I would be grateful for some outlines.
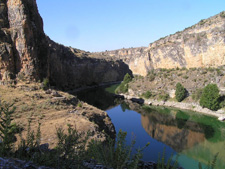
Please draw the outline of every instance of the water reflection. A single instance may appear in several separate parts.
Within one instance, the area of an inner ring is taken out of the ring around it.
[[[141,121],[142,125],[145,130],[151,137],[168,145],[174,149],[175,151],[180,152],[184,150],[184,149],[188,149],[204,141],[205,140],[205,136],[204,131],[201,126],[195,123],[191,122],[186,122],[173,116],[169,115],[161,114],[155,111],[152,111],[151,113],[144,115],[141,116]],[[182,128],[180,125],[182,121]]]
[[[83,91],[76,93],[77,97],[81,100],[87,102],[87,103],[96,107],[102,110],[107,110],[114,107],[120,103],[118,103],[115,101],[115,97],[110,93],[105,91],[105,88],[94,88],[96,89],[91,89]]]
[[[224,163],[225,155],[225,123],[220,122],[215,118],[210,117],[195,113],[188,112],[175,109],[170,109],[162,107],[153,107],[143,108],[138,104],[133,103],[130,101],[123,102],[115,100],[112,94],[105,92],[104,88],[102,88],[78,93],[78,98],[103,110],[107,110],[107,112],[111,118],[117,130],[121,129],[128,132],[128,136],[132,133],[136,135],[137,146],[143,147],[147,142],[151,142],[149,148],[145,150],[143,159],[149,161],[157,161],[158,157],[158,153],[163,151],[164,147],[166,147],[166,152],[169,158],[170,153],[174,150],[180,154],[179,160],[179,164],[185,168],[197,168],[199,162],[207,164],[209,160],[212,160],[214,155],[219,152],[216,169],[220,169],[225,168],[225,161]]]

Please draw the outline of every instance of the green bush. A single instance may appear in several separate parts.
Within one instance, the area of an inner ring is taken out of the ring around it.
[[[115,92],[116,94],[123,93],[127,93],[128,91],[128,84],[123,82],[116,88]]]
[[[48,78],[44,78],[42,84],[42,88],[45,90],[49,88],[50,84],[49,83],[49,79]]]
[[[147,99],[149,99],[152,95],[153,94],[149,91],[148,91],[144,93],[143,92],[142,96]]]
[[[128,86],[129,88],[128,84],[132,79],[132,77],[127,73],[124,77],[123,82],[116,88],[115,92],[116,94],[123,93],[127,93],[128,91]]]
[[[132,79],[132,77],[127,73],[124,77],[123,82],[125,83],[129,83]]]
[[[12,124],[12,114],[13,114],[15,110],[14,106],[7,103],[2,103],[2,105],[0,101],[0,140],[1,138],[0,147],[0,155],[3,156],[7,156],[9,155],[11,150],[12,150],[13,144],[16,140],[15,133],[16,135],[17,129],[17,128],[15,124]]]
[[[220,101],[219,101],[220,99],[219,90],[216,84],[208,84],[203,90],[203,92],[200,98],[200,105],[203,107],[205,107],[212,110],[218,110],[220,107]]]
[[[176,92],[175,93],[176,99],[179,103],[180,102],[183,100],[184,100],[184,99],[187,95],[187,91],[183,86],[181,83],[177,83],[176,86]]]
[[[164,93],[166,94],[160,94],[159,97],[160,100],[167,101],[170,97],[168,93]]]

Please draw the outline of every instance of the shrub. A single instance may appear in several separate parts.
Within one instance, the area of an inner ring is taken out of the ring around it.
[[[128,92],[128,84],[132,79],[132,77],[127,73],[124,77],[123,82],[116,88],[115,93],[117,94],[121,93],[125,93]]]
[[[169,95],[170,94],[165,93],[167,94],[160,94],[159,97],[160,100],[166,101],[170,98]]]
[[[186,79],[190,78],[186,75],[182,78]]]
[[[128,84],[123,82],[116,88],[115,92],[116,94],[123,93],[127,93],[128,91]]]
[[[220,16],[224,18],[225,18],[225,12],[224,11],[220,13]]]
[[[210,108],[208,109],[214,110],[218,110],[220,108],[219,103],[220,96],[219,94],[219,90],[216,84],[208,84],[203,90],[203,92],[200,99],[200,105],[203,107]]]
[[[148,91],[144,93],[143,92],[142,96],[147,99],[149,99],[152,95],[153,94],[149,91]]]
[[[42,84],[42,89],[46,90],[47,89],[49,88],[50,84],[49,83],[49,79],[48,78],[44,78]]]
[[[132,77],[127,73],[124,77],[123,82],[125,83],[129,83],[132,79]]]
[[[176,86],[176,90],[175,95],[178,102],[181,102],[187,95],[187,91],[186,90],[181,83],[177,83]]]
[[[7,103],[3,103],[0,108],[0,136],[1,140],[0,145],[0,155],[4,156],[9,154],[12,148],[12,144],[16,141],[15,135],[17,131],[16,126],[15,124],[12,124],[12,114],[14,113],[15,109],[15,108],[11,106],[14,106]],[[0,103],[1,105],[1,101]]]
[[[153,74],[149,74],[149,81],[154,81],[155,77],[155,75]]]

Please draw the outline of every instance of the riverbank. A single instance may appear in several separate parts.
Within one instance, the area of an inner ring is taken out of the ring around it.
[[[141,98],[137,96],[122,94],[120,94],[121,97],[121,95],[126,99],[132,100],[133,102],[142,103],[148,105],[159,106],[172,107],[181,109],[186,110],[194,111],[195,112],[202,113],[207,115],[214,116],[218,118],[218,120],[223,121],[225,120],[225,111],[221,109],[217,111],[213,111],[206,108],[202,108],[199,104],[195,103],[186,103],[182,102],[168,101],[160,101],[152,99],[147,99]]]

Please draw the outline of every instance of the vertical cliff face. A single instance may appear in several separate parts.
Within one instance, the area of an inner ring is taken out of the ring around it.
[[[198,24],[194,25],[191,27],[186,29],[182,32],[178,32],[174,34],[161,39],[149,45],[149,54],[154,68],[164,68],[185,67],[189,68],[194,67],[211,67],[220,66],[225,64],[225,13],[223,12],[217,15],[205,20],[201,20]]]
[[[0,32],[0,80],[3,81],[16,78],[34,80],[41,80],[44,78],[50,78],[50,83],[60,88],[69,89],[97,84],[122,80],[124,75],[131,72],[126,64],[121,61],[91,58],[87,52],[63,46],[51,41],[45,34],[43,30],[43,22],[38,12],[36,0],[0,0],[0,23],[1,27]]]
[[[46,70],[47,52],[47,43],[45,35],[43,29],[43,24],[42,19],[38,13],[36,1],[32,0],[27,1],[25,0],[8,0],[7,4],[8,10],[8,16],[10,32],[13,48],[14,46],[15,68],[15,73],[20,73],[21,75],[31,79],[37,79],[43,75],[42,70]]]
[[[10,34],[8,17],[8,10],[6,0],[0,0],[0,79],[6,80],[11,78],[9,77],[12,76],[14,71],[14,62],[13,51],[13,47]]]
[[[140,48],[135,48],[121,49],[110,51],[103,52],[97,53],[104,57],[109,56],[113,58],[119,59],[121,60],[128,65],[129,65],[129,67],[132,71],[133,74],[137,74],[144,75],[144,76],[148,73],[152,66],[150,60],[149,53],[149,49],[146,47],[138,47]]]
[[[152,43],[146,48],[139,48],[121,49],[113,51],[108,51],[100,53],[102,55],[109,56],[120,59],[127,63],[134,74],[144,75],[143,76],[147,75],[148,71],[152,69],[163,68],[169,68],[184,67],[188,68],[195,67],[215,67],[225,65],[225,12],[221,12],[221,13],[208,19],[202,20],[198,23],[188,28],[181,32],[176,33],[160,39]]]
[[[117,81],[121,81],[126,73],[132,73],[127,65],[121,61],[116,60],[108,59],[93,58],[89,57],[89,53],[84,52],[71,48],[60,45],[50,40],[49,41],[49,45],[50,45],[49,49],[48,70],[48,76],[53,85],[60,87],[64,89],[73,88],[77,88],[81,87],[88,86]]]

